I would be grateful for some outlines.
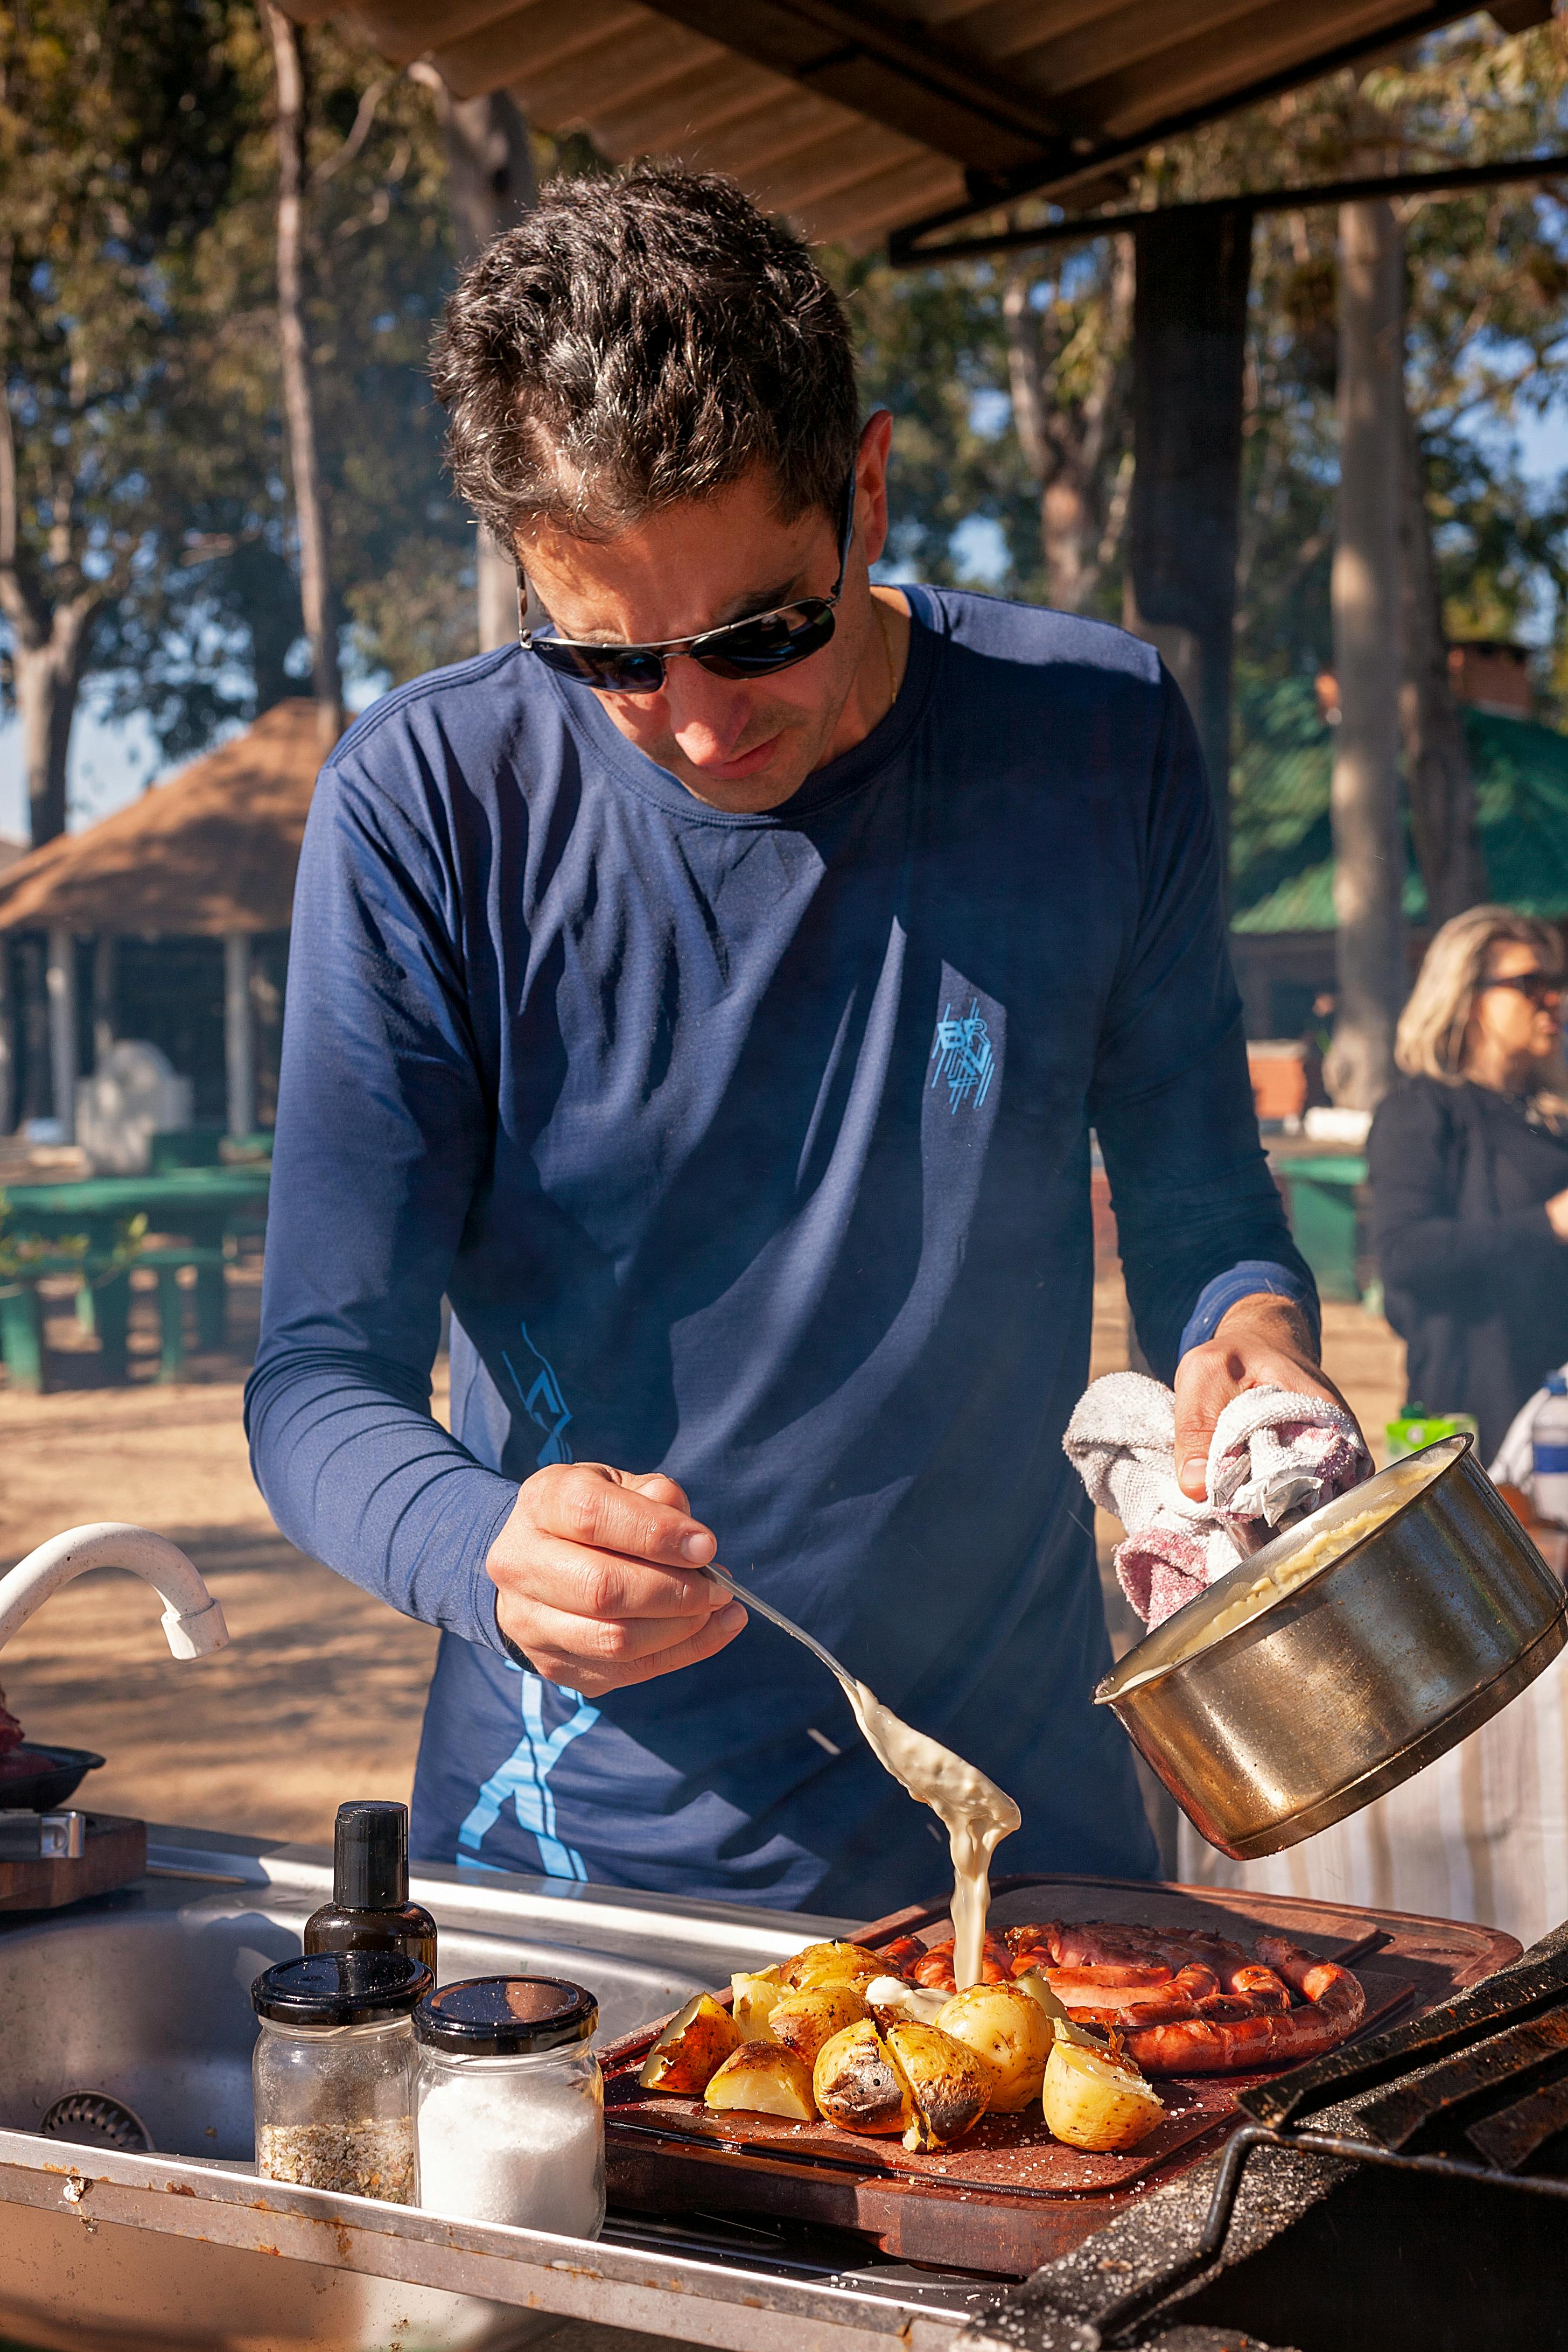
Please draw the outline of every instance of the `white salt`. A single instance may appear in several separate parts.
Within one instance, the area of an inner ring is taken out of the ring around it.
[[[603,2224],[605,2203],[602,2107],[593,2087],[540,2080],[522,2069],[504,2074],[456,2069],[422,2086],[417,2121],[420,2205],[447,2217],[497,2222],[578,2237],[596,2237]]]

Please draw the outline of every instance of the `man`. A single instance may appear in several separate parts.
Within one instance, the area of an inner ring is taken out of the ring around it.
[[[1272,1380],[1331,1394],[1315,1364],[1315,1301],[1259,1150],[1225,941],[1211,806],[1184,707],[1151,650],[1110,628],[972,596],[871,586],[887,535],[888,415],[860,425],[845,319],[805,250],[723,182],[646,170],[558,184],[467,274],[436,351],[455,481],[527,576],[523,642],[388,696],[341,743],[317,790],[299,880],[261,1346],[247,1402],[258,1475],[280,1526],[305,1548],[443,1633],[415,1786],[415,1845],[423,1857],[866,1916],[944,1883],[935,1826],[871,1760],[830,1678],[701,1573],[716,1558],[820,1637],[901,1715],[975,1761],[1023,1806],[1005,1864],[1147,1874],[1156,1863],[1122,1734],[1090,1696],[1109,1661],[1089,1513],[1059,1444],[1089,1367],[1090,1126],[1110,1169],[1137,1329],[1154,1369],[1179,1381],[1184,1484],[1199,1493],[1212,1423],[1237,1389]],[[428,1415],[442,1296],[451,1299],[452,1436]]]

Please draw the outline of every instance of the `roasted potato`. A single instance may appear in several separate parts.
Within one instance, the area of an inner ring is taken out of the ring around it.
[[[1056,2139],[1094,2153],[1131,2148],[1145,2138],[1164,2116],[1163,2104],[1141,2074],[1131,2068],[1113,2064],[1109,2058],[1064,2040],[1054,2042],[1045,2072],[1042,2099],[1045,2120]]]
[[[735,1972],[731,1974],[732,2013],[743,2042],[770,2040],[767,2021],[770,2011],[785,1992],[777,1967],[757,1973]]]
[[[934,2023],[936,2017],[952,1995],[907,1982],[904,1979],[885,1975],[857,1986],[868,2011],[884,2031],[893,2022]]]
[[[873,2021],[866,2019],[841,2029],[821,2048],[813,2073],[813,2095],[822,2115],[844,2130],[863,2135],[901,2134],[910,2120],[912,2103],[908,2084]]]
[[[806,2123],[816,2120],[810,2066],[793,2052],[768,2041],[748,2042],[724,2060],[708,2083],[704,2095],[705,2104],[714,2110],[745,2110]]]
[[[1052,2042],[1052,2024],[1038,2001],[1012,1983],[969,1986],[950,1998],[937,2016],[936,2026],[972,2050],[989,2068],[994,2079],[989,2106],[994,2113],[1019,2113],[1038,2098]]]
[[[721,2063],[739,2046],[742,2038],[732,2018],[709,1992],[693,1996],[662,2031],[648,2053],[638,2078],[642,2087],[689,2095],[700,2095]]]
[[[845,2027],[864,2019],[868,2011],[858,1990],[851,1984],[833,1982],[798,1992],[785,1992],[774,2004],[766,2021],[768,2037],[793,2052],[810,2067],[825,2043]]]
[[[791,1990],[805,1990],[833,1983],[858,1983],[885,1973],[885,1963],[876,1954],[848,1942],[826,1942],[807,1946],[780,1966],[781,1981]]]
[[[945,2147],[963,2136],[987,2109],[994,2080],[991,2070],[974,2052],[936,2026],[916,2021],[892,2024],[886,2032],[885,2043],[908,2084],[913,2109],[904,2133],[904,2146],[912,2152]]]
[[[1100,2030],[1079,2025],[1039,1970],[1029,1970],[1015,1980],[1018,1990],[1027,1992],[1044,2011],[1051,2023],[1055,2039],[1067,2041],[1086,2048],[1104,2053],[1108,2039]]]

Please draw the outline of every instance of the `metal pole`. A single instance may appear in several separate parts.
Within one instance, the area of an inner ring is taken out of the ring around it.
[[[13,1012],[9,984],[11,944],[8,935],[0,934],[0,1135],[11,1135],[16,1124],[16,1111],[13,1032]]]
[[[68,929],[51,927],[47,935],[47,988],[54,1115],[60,1126],[62,1140],[71,1143],[75,1139],[75,1097],[78,1070],[77,1038],[77,998],[74,938]]]
[[[1250,213],[1233,211],[1169,223],[1154,213],[1138,237],[1134,327],[1134,478],[1131,522],[1129,625],[1158,647],[1187,700],[1197,731],[1213,794],[1223,877],[1227,870],[1233,625],[1242,436],[1243,375],[1252,231]]]
[[[227,1124],[229,1136],[241,1139],[256,1131],[255,1035],[251,1000],[251,943],[248,934],[232,933],[225,936],[225,1027]]]
[[[93,1056],[95,1073],[102,1074],[115,1042],[113,1006],[115,940],[110,933],[100,933],[94,946],[92,1004]]]

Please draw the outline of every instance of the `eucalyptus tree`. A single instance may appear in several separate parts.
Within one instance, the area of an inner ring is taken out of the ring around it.
[[[103,0],[41,0],[0,8],[0,336],[5,379],[0,408],[0,606],[8,635],[9,686],[21,723],[32,838],[40,843],[64,829],[67,754],[72,718],[100,619],[184,559],[188,503],[182,446],[203,404],[183,336],[181,285],[194,247],[224,204],[232,169],[237,95],[216,0],[142,0],[132,9]]]

